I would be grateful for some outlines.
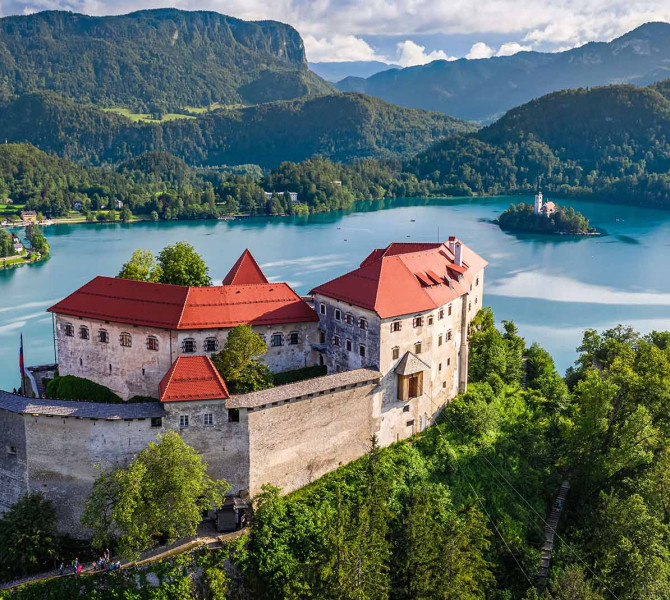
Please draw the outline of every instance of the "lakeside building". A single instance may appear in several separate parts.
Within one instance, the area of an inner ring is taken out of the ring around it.
[[[287,193],[292,203],[298,203],[298,192],[272,192],[264,191],[265,196],[267,200],[271,199],[273,195],[281,196],[282,198]]]
[[[555,203],[551,201],[544,202],[543,195],[541,191],[537,191],[539,192],[535,195],[534,210],[534,214],[542,214],[548,217],[556,211],[557,207]]]
[[[20,212],[20,216],[21,220],[25,223],[37,223],[37,212],[29,210],[24,210]]]
[[[383,447],[417,433],[433,422],[444,405],[467,386],[468,332],[471,320],[482,305],[485,261],[454,236],[445,243],[423,244],[397,243],[373,251],[356,269],[312,289],[310,300],[301,299],[286,283],[270,283],[250,253],[245,250],[219,286],[193,288],[98,277],[52,307],[59,374],[85,377],[109,387],[126,399],[135,395],[152,396],[156,402],[110,404],[28,398],[0,391],[0,437],[8,452],[0,455],[0,513],[26,492],[39,490],[56,505],[59,527],[84,536],[78,517],[97,473],[95,463],[107,468],[126,463],[161,432],[175,430],[205,458],[211,476],[229,481],[232,494],[245,498],[256,495],[266,483],[290,492],[367,453],[373,434]],[[242,323],[248,324],[268,342],[265,361],[274,373],[315,364],[326,365],[326,375],[247,394],[231,395],[209,356],[223,346],[229,330]],[[33,387],[36,370],[27,372]]]

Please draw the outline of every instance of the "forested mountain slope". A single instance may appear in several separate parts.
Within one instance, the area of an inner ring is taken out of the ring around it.
[[[590,43],[575,49],[556,53],[523,52],[510,56],[475,60],[435,61],[425,65],[381,72],[366,79],[351,77],[336,84],[342,91],[356,91],[377,96],[399,105],[438,111],[469,120],[491,122],[513,107],[556,90],[630,82],[644,85],[670,77],[670,23],[648,23],[608,43]]]
[[[225,104],[286,100],[331,91],[331,87],[308,69],[301,37],[292,26],[273,21],[247,22],[213,12],[189,12],[172,9],[138,11],[127,15],[98,17],[59,11],[47,11],[25,16],[13,16],[0,19],[0,79],[5,96],[40,90],[51,90],[81,102],[91,102],[104,106],[124,106],[142,110],[173,109],[185,106],[207,106],[214,102]]]
[[[444,115],[394,106],[378,99],[358,94],[332,94],[285,102],[269,103],[250,107],[210,111],[196,118],[153,123],[136,123],[118,114],[102,111],[92,106],[83,106],[48,92],[37,92],[16,98],[0,109],[0,137],[11,142],[28,142],[45,151],[92,164],[115,163],[149,151],[159,150],[171,152],[191,165],[256,164],[271,168],[286,160],[301,161],[316,154],[341,161],[362,157],[411,156],[443,137],[455,133],[475,130],[473,125]]]
[[[582,196],[597,195],[612,200],[670,208],[670,102],[664,93],[670,88],[670,81],[645,88],[624,85],[556,92],[512,110],[495,123],[473,134],[445,139],[417,156],[408,167],[411,172],[440,188],[462,193],[492,194],[511,191],[532,192],[541,178],[543,188],[560,194]]]

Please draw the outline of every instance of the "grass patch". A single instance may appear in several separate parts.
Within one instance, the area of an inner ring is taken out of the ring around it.
[[[161,119],[154,119],[151,114],[145,113],[133,113],[130,109],[117,107],[118,108],[103,108],[102,110],[109,112],[113,112],[124,116],[134,122],[155,123],[163,122],[181,119],[192,119],[196,118],[195,115],[191,115],[174,113],[167,113],[163,115]]]
[[[325,365],[318,365],[276,373],[273,376],[273,382],[275,386],[282,385],[319,377],[327,374],[327,369]]]

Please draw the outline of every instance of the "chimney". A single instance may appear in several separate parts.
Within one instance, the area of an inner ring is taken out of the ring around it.
[[[448,239],[448,241],[447,245],[450,252],[455,253],[455,249],[456,237],[451,235]]]
[[[454,261],[456,265],[461,266],[462,266],[462,244],[460,241],[456,241],[455,244],[455,249],[454,253],[455,257]]]

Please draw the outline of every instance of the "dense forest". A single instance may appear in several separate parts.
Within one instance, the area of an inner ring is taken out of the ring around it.
[[[138,11],[127,15],[98,17],[60,11],[50,11],[0,18],[0,95],[8,96],[41,90],[51,90],[81,102],[90,102],[103,106],[122,106],[139,110],[174,110],[185,106],[206,107],[211,104],[255,103],[290,99],[332,91],[332,87],[308,70],[302,40],[294,27],[274,21],[247,22],[213,12],[189,12],[172,9]]]
[[[47,597],[57,600],[83,595],[99,598],[176,599],[193,598],[281,600],[313,599],[419,600],[534,599],[547,518],[563,480],[571,484],[554,543],[551,572],[544,596],[553,600],[660,600],[670,597],[670,514],[667,489],[670,484],[670,332],[654,332],[644,337],[623,325],[603,332],[586,330],[575,365],[561,378],[549,354],[536,344],[527,346],[510,321],[496,329],[491,309],[483,309],[472,323],[469,390],[450,403],[433,426],[408,440],[380,450],[372,439],[368,455],[285,497],[269,486],[254,500],[255,514],[247,533],[221,550],[185,556],[157,565],[159,587],[135,585],[149,576],[131,571],[99,577],[64,578],[26,587],[0,597],[28,600]],[[11,532],[18,513],[0,520],[0,534]]]
[[[513,192],[532,193],[540,178],[544,189],[556,195],[597,198],[612,202],[621,202],[665,208],[670,207],[670,105],[665,82],[646,88],[622,85],[559,92],[548,95],[511,110],[497,122],[473,134],[447,138],[417,156],[406,168],[420,179],[432,182],[437,189],[461,188],[465,193],[494,194]]]
[[[380,100],[358,94],[333,94],[286,102],[268,103],[250,107],[228,108],[206,112],[199,116],[152,123],[134,122],[122,115],[79,104],[50,92],[37,92],[12,99],[0,111],[0,129],[4,139],[13,142],[28,142],[45,151],[90,164],[118,163],[148,151],[168,151],[195,166],[205,165],[214,166],[254,163],[270,169],[285,160],[300,161],[317,155],[347,162],[359,157],[409,157],[447,135],[475,130],[474,125],[440,114],[397,107]]]

